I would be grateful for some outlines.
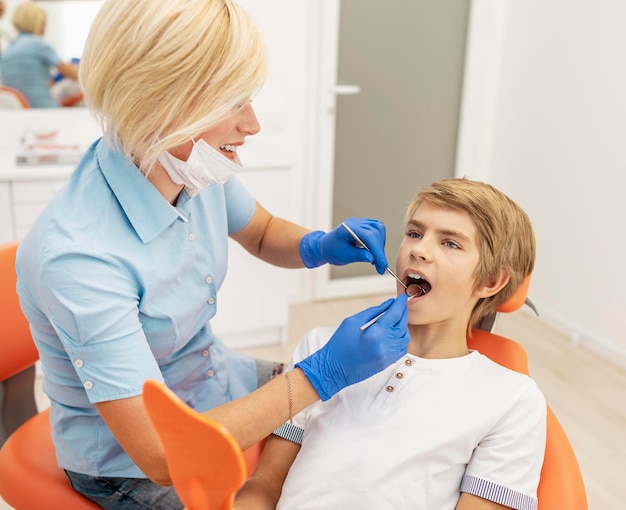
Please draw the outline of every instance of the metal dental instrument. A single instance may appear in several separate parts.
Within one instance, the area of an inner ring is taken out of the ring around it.
[[[344,222],[342,222],[341,225],[361,246],[363,248],[371,252],[369,248],[348,225]],[[403,286],[406,291],[407,285],[394,273],[395,272],[388,267],[387,266],[386,271],[388,272]]]
[[[368,247],[350,227],[344,222],[342,222],[341,225],[360,245],[364,249],[371,252],[371,251]],[[363,331],[377,321],[383,314],[380,314],[369,321],[360,327],[359,326],[359,331]],[[409,290],[408,289],[407,285],[388,267],[385,269],[403,286],[405,290]],[[421,287],[420,290],[417,294],[408,295],[408,299],[418,296],[422,294]]]

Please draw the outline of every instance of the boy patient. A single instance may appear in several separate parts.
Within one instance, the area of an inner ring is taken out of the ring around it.
[[[386,509],[475,510],[508,508],[530,510],[538,508],[536,496],[545,448],[546,403],[534,380],[499,365],[466,345],[471,326],[508,299],[534,267],[535,239],[530,220],[518,205],[490,185],[466,179],[443,179],[419,191],[407,209],[405,234],[397,252],[396,273],[409,287],[406,294],[419,296],[408,300],[410,342],[407,355],[382,372],[300,412],[269,437],[257,468],[236,497],[237,510],[271,508],[283,510],[330,509]],[[334,328],[317,328],[308,333],[295,350],[292,366],[322,346],[332,335]],[[397,293],[406,291],[398,284]]]

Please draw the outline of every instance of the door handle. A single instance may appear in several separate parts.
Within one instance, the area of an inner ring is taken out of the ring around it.
[[[341,85],[338,84],[330,88],[332,89],[330,91],[336,95],[353,95],[361,93],[361,87],[358,85],[349,84]]]

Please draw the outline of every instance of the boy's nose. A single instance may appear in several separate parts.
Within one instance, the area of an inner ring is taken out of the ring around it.
[[[411,256],[416,260],[420,259],[424,261],[429,261],[431,258],[431,251],[428,244],[426,240],[422,239],[419,243],[413,246],[411,250]]]

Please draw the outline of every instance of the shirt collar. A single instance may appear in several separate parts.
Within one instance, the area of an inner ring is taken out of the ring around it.
[[[186,221],[185,217],[170,204],[166,200],[159,192],[124,153],[114,148],[106,139],[102,138],[96,148],[96,155],[97,163],[108,184],[132,226],[144,244],[148,243],[164,231],[178,219]]]

